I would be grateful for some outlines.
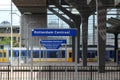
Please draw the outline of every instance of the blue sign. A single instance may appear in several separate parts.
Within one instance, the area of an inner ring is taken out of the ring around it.
[[[75,29],[33,29],[32,32],[32,36],[76,36],[77,30]]]
[[[66,40],[42,40],[41,39],[40,44],[44,45],[44,47],[46,47],[48,49],[57,49],[62,46],[60,45],[62,44],[66,44]]]
[[[47,49],[57,49],[61,47],[61,45],[59,44],[48,44],[43,46]]]
[[[66,40],[42,40],[41,39],[40,44],[66,44]]]

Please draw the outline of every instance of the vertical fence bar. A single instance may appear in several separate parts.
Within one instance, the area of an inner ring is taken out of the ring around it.
[[[49,65],[49,80],[51,80],[51,65]]]
[[[9,64],[8,66],[8,80],[9,80]]]
[[[90,77],[91,75],[90,79],[91,78],[90,80],[92,80],[92,64],[90,67]]]
[[[60,80],[58,79],[59,77],[59,72],[56,72],[57,76],[57,80]],[[56,66],[57,71],[58,70],[58,66]]]
[[[117,65],[118,76],[117,74],[118,80],[120,80],[120,76],[119,78],[120,72],[120,67],[118,66]]]

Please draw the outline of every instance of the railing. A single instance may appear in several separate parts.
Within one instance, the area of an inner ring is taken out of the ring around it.
[[[79,66],[77,68],[77,75],[75,75],[75,67],[73,66],[33,66],[35,67],[27,66],[0,66],[0,80],[120,80],[120,67],[118,66],[105,66],[105,71],[104,73],[100,73],[98,70],[99,67],[97,66],[89,66],[85,67]]]

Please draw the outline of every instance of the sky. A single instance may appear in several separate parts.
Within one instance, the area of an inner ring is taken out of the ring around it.
[[[5,4],[7,4],[11,3],[11,0],[1,0],[0,3],[0,5]]]
[[[4,21],[8,21],[8,22],[11,22],[11,0],[2,0],[0,1],[0,23]],[[12,17],[12,20],[13,22],[12,23],[13,23],[13,25],[19,25],[20,24],[20,16],[17,16],[20,15],[20,13],[14,4],[12,4],[14,6],[12,7],[12,12],[17,14],[12,14],[13,17]],[[15,15],[18,14],[18,15]]]

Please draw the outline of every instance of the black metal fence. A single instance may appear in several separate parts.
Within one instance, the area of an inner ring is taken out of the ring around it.
[[[32,66],[34,67],[28,66],[18,66],[20,67],[16,66],[0,66],[0,80],[120,80],[120,66],[105,66],[105,71],[104,73],[100,73],[98,70],[98,68],[101,66],[97,67],[99,66],[86,66],[88,67],[78,66],[77,68],[77,72],[75,71],[75,67],[73,66]]]

